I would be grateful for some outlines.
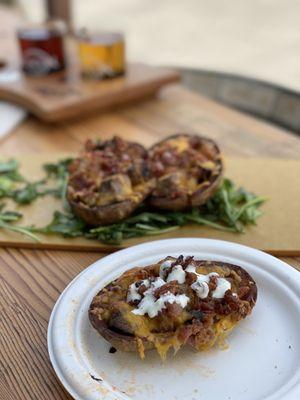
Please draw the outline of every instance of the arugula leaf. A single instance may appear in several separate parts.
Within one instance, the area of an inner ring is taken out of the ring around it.
[[[47,234],[60,234],[66,237],[75,237],[84,235],[84,229],[86,226],[84,222],[72,214],[65,214],[59,211],[55,211],[53,217],[52,221],[47,226],[40,228],[32,227],[29,229],[33,232],[37,232]]]
[[[31,203],[41,196],[51,195],[62,199],[66,213],[58,211],[54,212],[52,221],[46,227],[25,227],[14,225],[23,215],[13,211],[3,211],[4,205],[0,205],[0,228],[10,229],[27,235],[35,240],[39,240],[33,233],[59,234],[65,237],[76,237],[80,236],[98,240],[104,243],[119,244],[126,238],[138,237],[150,235],[157,235],[169,232],[188,224],[204,225],[216,229],[231,232],[242,233],[247,225],[255,225],[258,217],[262,214],[258,207],[267,199],[258,196],[241,188],[236,188],[233,182],[225,178],[214,195],[202,206],[183,211],[153,212],[144,203],[140,206],[134,215],[118,223],[91,229],[86,223],[72,213],[66,199],[66,188],[68,176],[68,167],[72,159],[68,158],[55,163],[44,164],[45,178],[35,182],[27,182],[20,174],[18,170],[19,166],[16,161],[0,162],[0,197],[7,197],[12,199],[18,204],[24,205]],[[48,186],[53,180],[55,186]]]
[[[8,177],[4,175],[0,175],[0,197],[4,197],[9,196],[13,188],[14,184],[12,180]]]
[[[16,190],[12,192],[10,196],[16,203],[21,204],[28,204],[34,201],[38,196],[39,198],[38,188],[38,184],[36,183],[30,183],[28,184],[27,184],[21,189]]]
[[[39,197],[42,197],[48,195],[52,195],[58,198],[62,198],[66,204],[65,196],[68,173],[68,166],[72,160],[71,158],[67,158],[56,163],[42,165],[46,174],[43,179],[33,182],[27,182],[22,175],[18,172],[19,164],[16,160],[12,160],[5,162],[0,162],[0,198],[6,197],[11,198],[18,204],[30,204]],[[49,182],[51,179],[55,181],[55,187],[49,187]]]
[[[5,173],[15,171],[17,171],[19,164],[16,160],[12,159],[8,161],[0,161],[0,173]]]
[[[203,206],[184,211],[173,211],[161,213],[147,211],[139,213],[118,223],[107,226],[103,226],[91,229],[85,234],[86,237],[93,238],[105,243],[119,244],[126,238],[160,234],[174,230],[182,226],[192,223],[203,225],[216,229],[230,232],[243,233],[246,225],[255,224],[256,220],[262,213],[257,208],[266,200],[240,188],[238,190],[230,180],[224,179],[221,186],[209,201]]]
[[[68,174],[68,167],[73,160],[73,158],[67,158],[62,160],[61,160],[56,163],[48,163],[43,165],[43,168],[47,174],[47,179],[54,178],[57,182],[57,187],[54,189],[49,189],[47,194],[51,194],[58,198],[62,198],[64,207],[66,210],[70,210],[69,205],[66,199],[66,194]]]
[[[25,228],[18,226],[13,225],[12,222],[15,222],[22,218],[22,214],[18,212],[12,211],[4,211],[5,205],[6,204],[1,204],[0,207],[0,228],[5,229],[19,233],[27,236],[36,241],[40,242],[39,238],[33,234],[26,228]]]

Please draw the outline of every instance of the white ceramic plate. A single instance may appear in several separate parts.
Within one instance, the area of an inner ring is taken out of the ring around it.
[[[50,357],[54,368],[61,382],[76,400],[110,400],[114,399],[165,400],[194,400],[198,399],[219,400],[291,400],[300,399],[300,274],[290,266],[267,254],[244,246],[222,241],[203,239],[186,238],[156,241],[128,248],[103,258],[89,267],[70,283],[58,300],[52,312],[48,332],[48,344]],[[229,349],[224,351],[216,349],[205,353],[196,353],[188,349],[183,349],[174,357],[170,354],[165,364],[161,361],[155,351],[148,352],[143,362],[136,354],[117,352],[113,354],[109,353],[110,346],[91,326],[88,319],[88,308],[93,297],[101,288],[126,270],[135,266],[144,266],[170,255],[177,256],[181,254],[193,255],[197,258],[228,262],[242,266],[254,277],[258,286],[258,300],[252,315],[238,325],[229,338]]]

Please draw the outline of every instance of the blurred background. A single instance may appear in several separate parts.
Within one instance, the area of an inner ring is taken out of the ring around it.
[[[296,132],[300,132],[300,102],[298,94],[300,90],[300,25],[299,21],[300,9],[300,0],[185,0],[75,0],[65,1],[61,0],[60,5],[61,12],[68,16],[73,29],[85,27],[92,29],[105,29],[122,31],[126,34],[127,57],[130,61],[140,61],[152,64],[176,67],[183,73],[183,84],[193,89],[217,100],[276,123]],[[53,3],[45,0],[0,0],[0,4],[13,7],[30,21],[43,21],[47,16],[47,4]]]

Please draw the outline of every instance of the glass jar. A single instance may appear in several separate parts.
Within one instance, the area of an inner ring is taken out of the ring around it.
[[[123,35],[119,33],[107,32],[88,32],[84,30],[77,34],[76,36],[81,72],[84,77],[99,79],[112,78],[124,74],[125,70],[125,44]]]
[[[64,39],[66,31],[64,23],[60,21],[52,21],[39,25],[28,25],[18,29],[17,33],[18,37],[21,54],[22,64],[22,68],[25,73],[29,75],[47,75],[51,73],[63,70],[65,67]]]

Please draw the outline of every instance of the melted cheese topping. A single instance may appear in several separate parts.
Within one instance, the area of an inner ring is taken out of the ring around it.
[[[184,137],[178,137],[170,139],[167,142],[167,144],[174,148],[180,153],[185,151],[189,149],[190,145],[189,144],[188,138]]]

